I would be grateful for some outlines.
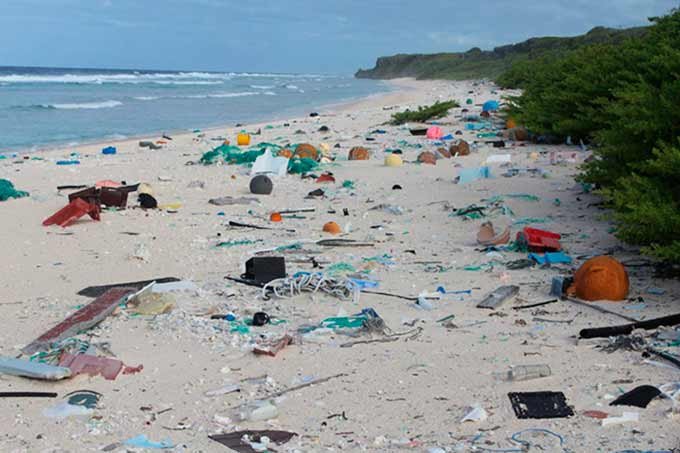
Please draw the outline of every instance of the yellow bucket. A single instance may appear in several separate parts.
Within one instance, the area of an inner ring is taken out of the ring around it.
[[[237,144],[240,146],[248,146],[250,143],[250,135],[246,133],[239,133],[237,136]]]

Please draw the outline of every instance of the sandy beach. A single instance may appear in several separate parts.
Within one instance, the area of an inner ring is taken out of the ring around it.
[[[0,284],[0,356],[28,358],[20,349],[93,299],[76,294],[85,287],[168,277],[192,282],[196,289],[174,292],[175,306],[168,314],[138,315],[123,307],[77,338],[131,366],[144,365],[140,373],[119,375],[115,380],[81,375],[55,383],[0,374],[0,391],[45,391],[59,393],[57,398],[0,398],[1,452],[136,451],[124,441],[144,433],[153,442],[168,441],[167,451],[208,452],[230,451],[207,436],[247,429],[275,429],[297,433],[297,437],[269,451],[292,452],[371,451],[521,451],[512,434],[533,428],[559,435],[525,432],[519,437],[533,445],[529,451],[607,452],[680,448],[679,415],[670,416],[671,401],[657,397],[645,408],[608,405],[613,399],[640,385],[660,385],[679,380],[679,368],[632,350],[602,351],[607,339],[577,340],[580,329],[623,324],[623,319],[566,301],[518,311],[512,308],[549,300],[552,277],[569,274],[589,257],[608,253],[624,263],[646,263],[635,248],[621,243],[613,235],[614,224],[596,196],[574,181],[580,160],[590,154],[576,146],[506,142],[506,148],[495,148],[466,127],[460,107],[438,122],[446,135],[462,129],[462,138],[474,144],[470,155],[438,160],[435,166],[416,162],[419,153],[438,149],[428,138],[410,135],[408,127],[384,125],[394,112],[452,98],[477,115],[483,102],[508,94],[488,83],[396,80],[394,91],[347,104],[319,106],[318,115],[177,134],[160,150],[141,149],[135,139],[38,152],[0,161],[0,175],[31,196],[0,202],[0,244],[5,269]],[[250,167],[238,165],[201,165],[199,159],[226,138],[233,142],[241,128],[255,133],[251,142],[328,144],[335,160],[321,167],[333,173],[336,183],[319,183],[296,174],[273,179],[273,192],[248,205],[214,206],[207,200],[220,197],[249,197]],[[412,300],[362,292],[356,302],[319,293],[264,300],[259,289],[224,279],[243,275],[245,262],[257,252],[282,247],[288,273],[315,272],[342,262],[379,286],[374,290],[415,298],[421,293],[470,291],[429,300],[433,308],[422,309]],[[526,225],[557,232],[573,263],[511,270],[504,263],[528,257],[525,252],[481,251],[475,239],[483,219],[464,220],[453,211],[501,195],[509,212],[490,218],[498,230],[510,225],[512,237]],[[59,185],[89,185],[104,180],[148,183],[160,205],[177,204],[170,209],[142,210],[132,192],[125,210],[103,210],[99,223],[85,217],[67,228],[41,226],[42,221],[67,204],[69,190],[57,191]],[[655,278],[651,266],[627,266],[632,289],[626,302],[595,304],[639,320],[672,314],[680,289],[678,281]],[[517,419],[508,392],[562,391],[575,414],[569,418]],[[373,307],[393,336],[362,332],[321,331],[300,335],[300,329],[331,317],[352,315]],[[86,389],[102,394],[98,407],[85,415],[54,419],[44,414],[71,392]],[[504,382],[494,376],[514,365],[548,364],[552,376],[520,382]],[[518,299],[492,311],[475,307],[490,292],[502,285],[519,285]],[[492,177],[461,184],[453,182],[461,170],[484,166],[489,156],[510,154],[511,165],[488,164]],[[244,321],[260,310],[281,321],[240,331],[230,322],[210,316],[229,312]],[[295,340],[274,357],[253,355],[254,343],[289,333]],[[263,421],[238,420],[247,405],[259,400],[270,401],[279,414]],[[613,416],[636,411],[640,420],[606,427],[583,411],[603,411]],[[370,247],[322,247],[312,242],[333,237],[372,243]],[[269,222],[271,212],[303,208],[316,208],[279,223]],[[401,148],[405,164],[399,167],[384,166],[387,148]],[[347,161],[348,151],[358,145],[370,149],[370,161]],[[322,232],[322,225],[335,220],[345,231],[337,237]],[[478,404],[488,416],[482,421],[461,421]],[[551,163],[551,152],[575,156],[574,161]],[[270,229],[232,228],[229,221],[260,225]],[[205,395],[233,383],[240,392]],[[60,166],[55,161],[73,158],[75,152],[80,165]],[[318,187],[327,191],[324,198],[305,198]],[[508,168],[537,169],[503,177]],[[115,145],[116,155],[102,155],[102,147]],[[327,381],[288,391],[293,387],[330,377]],[[284,247],[304,243],[300,249]]]

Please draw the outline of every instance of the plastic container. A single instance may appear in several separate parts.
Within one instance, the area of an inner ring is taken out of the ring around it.
[[[237,144],[240,146],[248,146],[250,143],[251,138],[249,134],[245,133],[239,133],[237,136]]]
[[[268,401],[260,401],[246,407],[244,411],[239,414],[239,418],[243,421],[263,421],[278,417],[278,409],[275,405]]]
[[[494,376],[499,380],[514,382],[531,380],[551,376],[551,370],[549,366],[544,364],[537,365],[523,365],[511,367],[511,369],[504,372],[494,373]]]

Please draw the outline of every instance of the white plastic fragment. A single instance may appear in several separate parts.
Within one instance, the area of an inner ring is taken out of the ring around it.
[[[465,415],[461,421],[461,423],[470,421],[475,422],[480,422],[485,420],[488,418],[488,414],[483,407],[482,408],[480,404],[476,403],[471,406],[471,410]]]
[[[639,412],[624,412],[622,416],[618,417],[608,417],[601,420],[601,426],[609,426],[621,424],[629,422],[639,422]]]
[[[251,171],[251,175],[262,174],[266,174],[276,176],[285,176],[287,172],[289,159],[285,157],[273,157],[273,156],[268,148],[264,153],[255,160]]]
[[[205,396],[209,397],[216,396],[224,395],[240,391],[240,386],[236,384],[229,384],[217,389],[205,392]]]

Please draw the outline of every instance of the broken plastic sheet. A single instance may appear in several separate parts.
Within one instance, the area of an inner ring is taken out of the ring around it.
[[[175,447],[172,441],[168,438],[165,439],[158,442],[151,441],[145,434],[141,434],[125,441],[124,444],[130,446],[138,448],[149,449],[170,449]]]
[[[491,178],[491,173],[489,167],[485,166],[475,168],[465,168],[460,170],[458,184],[464,184],[472,182],[481,179],[486,179]]]
[[[274,157],[268,148],[264,153],[256,159],[251,170],[251,175],[264,174],[278,176],[285,176],[288,169],[289,159],[285,157]]]
[[[66,367],[55,366],[43,363],[35,362],[14,358],[0,357],[0,374],[4,374],[46,380],[59,380],[70,377],[72,373],[70,369]]]
[[[63,401],[53,406],[47,408],[43,410],[43,415],[49,418],[55,418],[59,419],[74,416],[88,416],[92,414],[93,410],[82,405],[75,405],[71,404],[67,401]]]

